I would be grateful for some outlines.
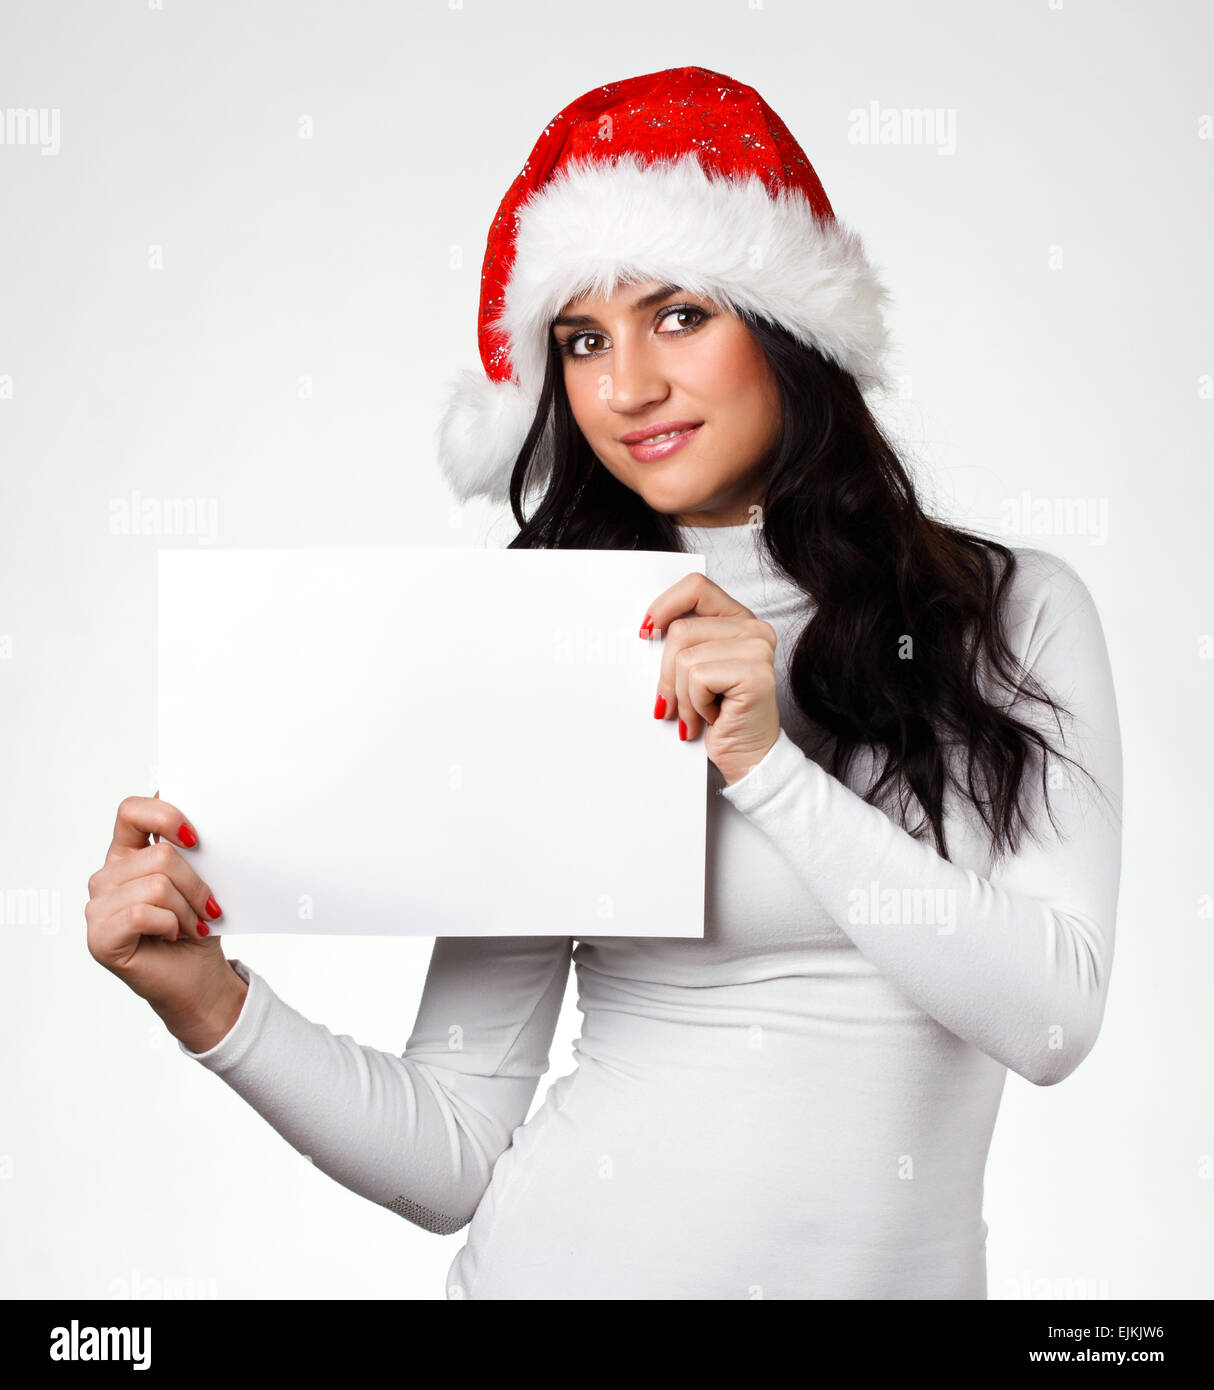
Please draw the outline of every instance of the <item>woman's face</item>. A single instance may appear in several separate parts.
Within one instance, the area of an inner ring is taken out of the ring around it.
[[[749,507],[762,501],[766,457],[778,438],[781,422],[780,390],[764,354],[741,319],[709,299],[651,280],[618,286],[612,298],[589,294],[568,302],[554,321],[552,332],[562,351],[563,380],[575,420],[597,458],[621,482],[640,495],[651,508],[686,526],[736,525],[751,521]],[[640,448],[627,442],[633,434],[656,427],[678,429],[681,438]]]

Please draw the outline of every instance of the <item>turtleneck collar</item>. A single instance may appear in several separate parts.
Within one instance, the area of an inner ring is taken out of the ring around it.
[[[675,523],[676,529],[682,533],[712,533],[727,536],[754,529],[761,532],[762,527],[754,523],[747,522],[734,525],[721,526],[713,525],[684,525],[680,523]]]
[[[761,537],[763,527],[750,523],[724,526],[686,525],[675,523],[676,529],[686,543],[694,541],[714,551],[734,549],[742,542],[753,544],[756,538]]]
[[[731,570],[754,567],[765,554],[761,526],[748,523],[725,526],[682,525],[676,522],[676,528],[685,551],[704,555],[709,576],[713,577],[714,566]]]
[[[777,571],[768,554],[760,525],[749,523],[725,526],[688,526],[674,523],[683,547],[687,552],[704,555],[706,575],[753,608],[756,602],[770,602],[777,591],[791,590],[794,586]]]

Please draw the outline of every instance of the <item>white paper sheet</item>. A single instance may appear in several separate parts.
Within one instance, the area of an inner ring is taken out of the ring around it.
[[[674,720],[653,719],[662,640],[642,641],[637,631],[652,599],[687,573],[704,573],[703,557],[666,552],[535,550],[159,550],[159,791],[195,823],[200,845],[181,852],[212,887],[224,914],[211,928],[219,933],[702,937],[707,764],[703,736],[681,743]]]

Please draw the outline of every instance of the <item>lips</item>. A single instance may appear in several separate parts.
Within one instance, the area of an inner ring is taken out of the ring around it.
[[[701,426],[692,422],[662,429],[658,428],[634,432],[642,437],[634,442],[627,442],[630,437],[626,437],[626,446],[634,460],[641,462],[658,461],[686,446],[688,442],[696,437]]]
[[[656,444],[668,439],[676,437],[679,434],[685,432],[681,430],[673,430],[658,434],[647,436],[642,440],[633,442],[649,444]]]
[[[635,430],[621,437],[621,442],[627,445],[648,442],[660,435],[681,433],[698,427],[703,422],[683,420],[664,421]]]

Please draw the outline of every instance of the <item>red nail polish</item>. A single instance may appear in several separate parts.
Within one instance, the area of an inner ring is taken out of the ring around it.
[[[200,918],[197,923],[197,928],[200,935],[205,936],[209,935],[209,926]]]
[[[209,896],[206,905],[206,909],[209,915],[213,919],[219,917],[222,913],[219,905],[216,901],[213,896]]]
[[[666,711],[666,702],[665,697],[659,694],[656,701],[654,712],[654,719],[660,719],[664,718]]]
[[[178,838],[185,847],[193,847],[197,842],[197,837],[187,824],[182,824],[177,832]]]
[[[679,736],[681,740],[685,741],[687,737],[687,729],[684,721],[681,717],[678,722]]]
[[[654,621],[651,615],[647,614],[641,626],[639,634],[642,638],[651,638]]]

